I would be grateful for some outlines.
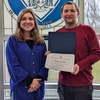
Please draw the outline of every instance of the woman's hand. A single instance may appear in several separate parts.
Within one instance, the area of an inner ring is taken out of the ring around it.
[[[38,82],[42,79],[33,79],[33,80],[28,91],[29,92],[37,91],[37,90],[40,86],[41,84]]]
[[[51,53],[51,51],[46,51],[45,55],[47,56],[47,55]]]
[[[51,51],[46,51],[45,55],[47,55],[51,53]]]

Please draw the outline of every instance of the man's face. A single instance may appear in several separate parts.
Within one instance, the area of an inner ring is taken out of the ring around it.
[[[76,11],[76,8],[74,4],[66,4],[63,9],[62,13],[62,17],[66,23],[67,24],[72,24],[76,23],[77,17],[79,16],[79,12]]]

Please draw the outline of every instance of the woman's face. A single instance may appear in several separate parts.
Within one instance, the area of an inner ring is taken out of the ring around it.
[[[21,29],[22,28],[24,32],[30,32],[35,26],[34,19],[31,13],[27,12],[29,13],[25,13],[22,18],[20,24]]]

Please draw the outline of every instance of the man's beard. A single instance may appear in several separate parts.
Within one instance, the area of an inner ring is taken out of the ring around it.
[[[72,21],[70,22],[68,21],[65,22],[69,25],[72,25],[76,22]]]

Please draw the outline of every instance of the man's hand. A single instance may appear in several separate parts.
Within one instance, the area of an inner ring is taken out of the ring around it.
[[[79,72],[79,67],[76,63],[74,66],[74,68],[73,72],[70,72],[75,75]]]

